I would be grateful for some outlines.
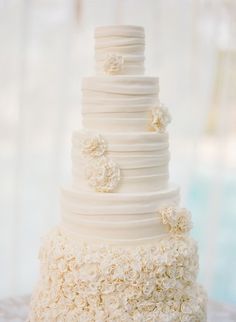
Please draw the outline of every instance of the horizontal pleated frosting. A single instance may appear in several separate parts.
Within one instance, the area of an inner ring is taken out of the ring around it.
[[[122,76],[116,76],[112,77],[89,77],[84,79],[82,85],[82,108],[83,124],[84,128],[96,130],[103,132],[135,132],[150,131],[151,121],[151,110],[159,103],[159,89],[158,78],[152,77]]]
[[[115,26],[97,27],[95,31],[95,51],[96,73],[99,75],[104,73],[104,62],[108,53],[113,53],[117,55],[122,55],[124,61],[124,65],[122,69],[118,73],[122,75],[131,74],[139,75],[144,73],[144,61],[145,39],[144,30],[142,27],[134,26],[125,26]]]
[[[88,237],[97,236],[98,238],[126,240],[130,240],[146,238],[154,238],[166,233],[166,226],[162,224],[158,215],[158,209],[167,206],[177,206],[179,203],[179,190],[177,186],[171,185],[166,189],[158,192],[137,194],[113,193],[115,194],[104,194],[75,190],[71,186],[63,189],[61,193],[61,209],[62,223],[68,228],[76,232],[80,235]]]
[[[169,153],[168,134],[162,134],[154,132],[132,133],[109,133],[107,132],[102,134],[107,144],[107,156],[115,162],[120,169],[120,181],[114,192],[119,192],[132,193],[156,191],[167,187],[168,185],[169,176],[168,165],[170,156]],[[84,132],[74,131],[72,139],[72,152],[71,150],[72,163],[73,187],[79,190],[93,191],[93,188],[89,184],[85,174],[85,170],[88,160],[82,156],[80,146],[80,139]]]

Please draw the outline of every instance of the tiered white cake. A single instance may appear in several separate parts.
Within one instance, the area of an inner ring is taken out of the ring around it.
[[[206,321],[206,294],[196,282],[198,267],[197,245],[188,234],[192,226],[190,212],[179,206],[179,190],[177,186],[169,184],[168,164],[169,158],[167,126],[170,121],[168,110],[159,101],[159,87],[158,78],[144,76],[144,31],[142,27],[130,26],[98,27],[95,32],[96,68],[96,76],[83,79],[82,88],[82,107],[84,130],[74,132],[72,139],[72,167],[73,181],[71,186],[63,189],[61,197],[62,223],[46,237],[40,252],[41,268],[41,277],[32,299],[29,321],[105,322],[156,321],[178,321],[199,322]]]

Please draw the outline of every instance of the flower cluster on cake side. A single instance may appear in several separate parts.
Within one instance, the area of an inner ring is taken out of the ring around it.
[[[191,214],[186,208],[169,207],[165,207],[167,208],[164,208],[159,211],[158,212],[164,225],[168,225],[169,231],[171,233],[181,234],[182,233],[186,233],[190,231],[192,227]]]
[[[112,192],[117,186],[120,180],[120,169],[117,163],[107,156],[107,144],[104,139],[100,134],[89,132],[84,131],[81,135],[80,140],[80,151],[83,156],[86,160],[85,171],[85,175],[89,185],[93,188],[98,192]]]
[[[124,64],[124,58],[123,56],[116,53],[108,53],[105,58],[104,64],[103,65],[104,73],[109,75],[113,75],[118,73],[118,72],[122,71]]]
[[[171,117],[167,107],[160,103],[155,106],[157,107],[152,108],[151,126],[151,130],[154,131],[161,132],[159,133],[164,133],[166,130],[167,126],[171,121]]]

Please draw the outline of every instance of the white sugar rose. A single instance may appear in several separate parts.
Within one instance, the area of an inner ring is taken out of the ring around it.
[[[110,159],[106,157],[102,157],[100,158],[92,160],[94,161],[89,162],[86,168],[86,176],[88,180],[90,186],[96,189],[96,191],[101,192],[110,192],[114,190],[117,186],[120,180],[120,170],[118,166],[115,162]]]
[[[186,301],[182,303],[181,308],[181,312],[187,314],[192,314],[193,312],[191,302],[187,301]]]
[[[96,280],[98,276],[98,269],[97,264],[93,264],[85,263],[80,267],[78,277],[84,282],[92,281],[96,281]]]
[[[144,295],[146,296],[150,296],[153,292],[155,288],[155,280],[151,280],[146,282],[145,282],[143,286],[143,289],[142,290]]]
[[[99,157],[105,154],[105,153],[107,149],[106,143],[104,139],[100,134],[97,134],[83,133],[80,140],[80,146],[81,152],[84,156],[92,158]]]
[[[108,53],[105,59],[104,64],[104,72],[107,74],[115,74],[119,72],[123,68],[124,60],[123,56],[119,55],[115,53]]]
[[[109,282],[105,281],[106,282],[103,282],[101,289],[101,293],[104,294],[109,294],[114,292],[115,288],[115,287],[114,283]]]
[[[163,224],[165,224],[169,226],[169,231],[172,233],[185,233],[191,230],[192,227],[191,214],[187,209],[183,208],[168,207],[163,209],[159,212]]]
[[[160,104],[160,105],[152,109],[152,119],[151,124],[152,130],[163,133],[163,132],[167,131],[166,130],[167,125],[171,122],[171,117],[167,108],[162,104]]]
[[[80,315],[79,315],[77,310],[76,309],[72,309],[74,310],[68,311],[67,316],[68,321],[73,322],[78,322],[80,317]]]
[[[104,304],[105,309],[109,312],[113,312],[112,311],[117,309],[120,305],[120,300],[116,293],[112,293],[114,294],[102,295],[102,299]]]

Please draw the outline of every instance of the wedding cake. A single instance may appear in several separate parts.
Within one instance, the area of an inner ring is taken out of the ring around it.
[[[167,127],[171,119],[168,109],[159,101],[159,80],[155,77],[144,76],[144,55],[145,37],[143,28],[135,26],[99,26],[95,31],[95,50],[96,76],[84,78],[82,82],[82,102],[83,130],[75,131],[72,136],[72,183],[61,190],[61,224],[46,236],[40,251],[41,272],[39,282],[32,296],[29,318],[30,322],[46,321],[91,322],[127,322],[131,321],[148,322],[170,322],[174,321],[199,322],[206,321],[206,306],[207,298],[203,289],[196,281],[198,269],[197,243],[188,235],[192,225],[190,211],[180,206],[180,194],[178,186],[169,183],[168,163],[170,158]]]

